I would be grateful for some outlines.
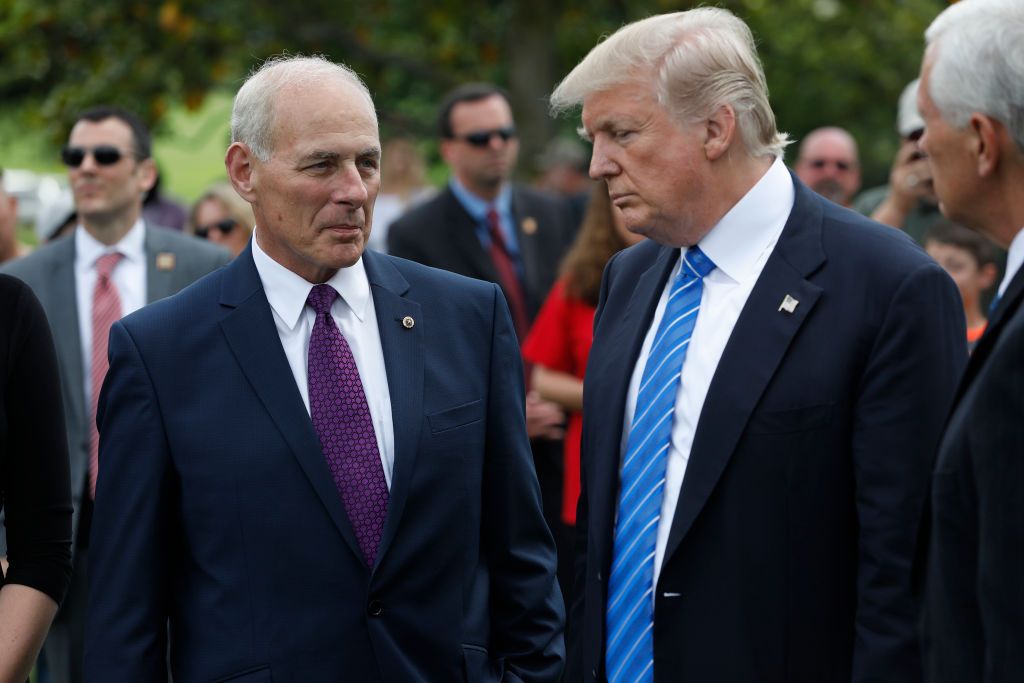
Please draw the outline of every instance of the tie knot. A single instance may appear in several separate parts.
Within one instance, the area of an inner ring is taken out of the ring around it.
[[[338,298],[339,294],[334,288],[327,284],[314,285],[307,298],[307,303],[314,309],[317,314],[329,314],[333,302]]]
[[[715,269],[715,265],[711,260],[698,246],[694,245],[689,248],[683,256],[683,263],[680,272],[680,277],[687,278],[695,277],[702,278],[706,276]]]
[[[123,254],[116,252],[102,254],[96,261],[95,266],[97,274],[100,278],[109,279],[113,270],[123,257]]]

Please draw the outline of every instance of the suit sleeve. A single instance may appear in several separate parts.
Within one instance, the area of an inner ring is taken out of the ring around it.
[[[1024,670],[1024,649],[1022,642],[1024,627],[1024,496],[1021,489],[1024,484],[1024,364],[1020,356],[1024,343],[1024,327],[1018,324],[1011,334],[1008,329],[993,355],[987,359],[990,365],[984,385],[980,386],[975,409],[970,417],[969,438],[977,490],[978,524],[977,591],[985,645],[984,683],[999,683],[1019,680]]]
[[[964,315],[957,290],[947,275],[935,263],[926,263],[907,273],[890,301],[866,364],[855,407],[852,444],[859,536],[853,681],[901,680],[911,682],[921,680],[921,665],[916,633],[918,599],[911,592],[911,571],[917,531],[924,507],[932,463],[957,384],[967,359]]]
[[[176,486],[172,478],[169,451],[154,386],[137,345],[122,323],[112,325],[109,344],[110,367],[101,394],[97,419],[101,436],[99,457],[100,467],[90,542],[90,601],[86,630],[85,679],[107,681],[163,682],[167,680],[166,637],[169,612],[169,577],[177,538],[172,523],[173,498]]]
[[[543,517],[539,489],[525,427],[523,372],[517,342],[506,303],[499,289],[494,285],[494,320],[491,343],[491,371],[487,413],[487,435],[484,480],[483,539],[491,572],[491,612],[493,657],[505,659],[506,681],[560,681],[564,663],[564,607],[555,574],[556,560],[554,541]]]

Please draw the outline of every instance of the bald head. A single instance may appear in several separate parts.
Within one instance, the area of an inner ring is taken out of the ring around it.
[[[797,161],[794,170],[801,181],[826,198],[840,205],[849,206],[861,183],[858,152],[856,142],[851,134],[845,130],[837,127],[823,127],[811,131],[800,144]]]

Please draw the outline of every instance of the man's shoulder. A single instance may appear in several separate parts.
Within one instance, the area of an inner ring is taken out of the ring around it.
[[[385,254],[373,253],[374,266],[378,271],[392,266],[407,282],[412,289],[419,289],[420,293],[431,290],[442,292],[447,296],[493,296],[496,287],[493,283],[468,277],[445,270],[428,266],[401,257]]]
[[[34,289],[44,285],[48,284],[55,267],[73,268],[75,254],[73,236],[64,236],[58,240],[44,245],[21,257],[0,266],[0,273],[11,275],[20,279]]]
[[[407,211],[396,219],[389,228],[389,232],[420,231],[436,224],[439,216],[445,213],[453,200],[450,189],[446,187],[430,198],[414,205]]]
[[[878,186],[863,191],[853,200],[851,208],[855,211],[866,216],[870,216],[888,196],[890,191],[889,184]]]
[[[890,271],[895,274],[906,273],[920,265],[934,263],[917,243],[903,231],[874,221],[855,211],[823,200],[823,239],[828,259],[863,264],[872,271]]]
[[[196,237],[156,225],[147,224],[146,244],[149,251],[172,251],[180,254],[186,258],[193,258],[205,261],[212,261],[221,264],[227,263],[231,258],[230,253],[222,247]]]

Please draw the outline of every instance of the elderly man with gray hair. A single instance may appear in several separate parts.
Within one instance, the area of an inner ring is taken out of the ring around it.
[[[590,175],[606,180],[613,205],[629,230],[651,238],[615,256],[605,270],[585,384],[576,594],[569,625],[569,681],[737,682],[920,680],[921,668],[915,626],[918,605],[910,589],[910,568],[933,455],[966,354],[963,315],[956,288],[947,275],[905,236],[822,199],[788,172],[780,159],[787,137],[777,131],[752,33],[741,20],[722,9],[704,8],[647,18],[626,26],[593,49],[551,95],[556,111],[582,104],[583,134],[594,143]]]
[[[555,576],[554,543],[543,518],[524,417],[523,371],[509,311],[499,287],[365,250],[380,182],[381,150],[374,104],[365,85],[352,70],[321,58],[287,57],[270,60],[246,81],[235,98],[226,167],[234,190],[252,205],[257,227],[248,246],[231,264],[182,293],[114,324],[100,416],[102,473],[96,495],[86,667],[89,681],[166,682],[168,643],[173,681],[298,682],[461,681],[557,682],[561,676],[563,607]]]
[[[938,454],[933,479],[926,601],[926,671],[929,681],[954,683],[1019,681],[1024,674],[1024,354],[1024,162],[1024,5],[1017,0],[964,0],[941,13],[928,28],[918,101],[926,129],[920,143],[932,166],[935,189],[946,217],[978,231],[1008,251],[1007,266],[985,331],[971,356]]]

